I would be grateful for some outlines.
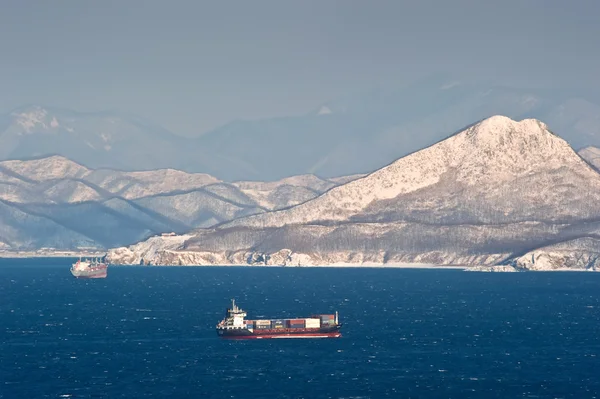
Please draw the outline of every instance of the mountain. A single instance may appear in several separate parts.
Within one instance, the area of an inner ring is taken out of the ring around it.
[[[225,181],[275,181],[292,176],[312,174],[326,179],[370,172],[398,158],[431,145],[469,124],[496,114],[502,114],[514,119],[535,118],[546,122],[573,147],[600,146],[600,99],[596,94],[578,90],[554,90],[520,89],[462,82],[448,76],[436,76],[399,88],[373,89],[319,105],[309,112],[299,115],[258,120],[237,120],[193,138],[183,138],[140,118],[117,112],[81,113],[49,107],[26,106],[0,116],[0,160],[37,158],[56,154],[64,156],[90,168],[109,168],[127,171],[165,169],[175,169],[192,173],[206,173]]]
[[[0,115],[0,160],[38,158],[53,155],[60,155],[92,168],[106,168],[121,169],[130,171],[169,168],[209,173],[214,172],[213,165],[221,164],[216,155],[199,147],[194,140],[183,138],[140,118],[116,112],[80,113],[59,108],[31,105],[18,108],[4,115]],[[234,168],[233,161],[229,167]]]
[[[525,259],[537,251],[567,244],[572,256],[586,255],[590,260],[600,253],[600,249],[590,244],[588,238],[594,238],[600,226],[600,174],[578,155],[565,140],[556,135],[543,123],[532,118],[517,122],[504,116],[495,116],[481,121],[429,147],[404,157],[372,173],[330,189],[313,199],[289,208],[236,219],[209,229],[201,229],[166,241],[157,239],[111,250],[108,255],[113,263],[188,264],[274,264],[297,265],[425,263],[443,265],[485,265],[508,264],[527,269]],[[595,260],[585,267],[595,267]]]
[[[588,146],[578,150],[578,154],[590,164],[596,168],[600,170],[600,148],[592,146]]]
[[[197,173],[193,174],[171,169],[129,172],[107,169],[92,169],[60,156],[53,156],[25,161],[0,161],[0,250],[9,251],[48,248],[71,250],[84,247],[100,249],[130,244],[160,233],[184,232],[201,227],[209,227],[235,218],[291,206],[311,199],[340,183],[308,175],[294,177],[275,182],[243,182],[227,183],[206,174]]]
[[[536,118],[545,121],[575,148],[591,145],[600,146],[600,108],[595,97],[581,91],[521,89],[465,83],[444,76],[426,79],[399,89],[376,89],[322,104],[309,114],[253,121],[236,121],[202,135],[198,140],[200,146],[220,155],[225,159],[235,159],[245,166],[241,170],[233,170],[225,164],[221,165],[218,176],[225,179],[252,179],[275,180],[288,176],[309,173],[327,177],[369,172],[400,157],[434,144],[448,135],[475,121],[484,119],[496,114],[502,114],[515,119]]]

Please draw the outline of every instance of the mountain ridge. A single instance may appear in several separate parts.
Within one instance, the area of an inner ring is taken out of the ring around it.
[[[336,176],[368,173],[398,158],[434,144],[447,136],[447,132],[456,131],[472,122],[497,114],[503,114],[514,119],[534,118],[546,121],[555,131],[575,148],[600,145],[600,107],[597,96],[591,96],[584,90],[551,90],[511,88],[464,82],[445,75],[419,81],[405,87],[371,90],[320,104],[308,113],[255,120],[237,120],[193,138],[180,136],[145,119],[114,111],[82,113],[54,107],[32,106],[17,109],[0,116],[0,159],[25,159],[37,156],[59,154],[94,169],[107,167],[124,171],[171,168],[191,172],[204,172],[225,181],[277,181],[286,177],[310,173],[326,179]],[[18,119],[21,114],[32,115]]]
[[[474,125],[460,133],[455,134],[438,143],[404,157],[380,169],[352,182],[347,185],[338,186],[310,201],[313,206],[316,201],[326,201],[322,198],[332,196],[325,205],[330,210],[336,206],[347,213],[358,211],[371,201],[388,199],[426,187],[439,181],[440,176],[436,175],[435,170],[442,168],[441,161],[445,154],[450,152],[450,148],[437,147],[441,145],[457,148],[467,145],[466,141],[455,143],[458,139],[481,138],[481,134],[472,136],[472,134],[481,131],[492,134],[486,139],[491,140],[496,137],[494,133],[506,127],[506,123],[511,120],[505,117],[497,116],[485,120]],[[259,220],[258,224],[266,218],[271,218],[286,211],[282,210],[277,212],[233,221],[223,227],[242,225],[248,220]],[[486,165],[478,166],[470,165],[469,169],[463,168],[471,177],[475,171],[484,176]],[[539,121],[528,119],[519,123],[526,125],[523,132],[535,127],[539,133]],[[429,154],[427,159],[420,161],[422,165],[412,165],[411,161],[416,156],[421,156],[428,151],[437,151],[437,153]],[[475,184],[465,171],[465,175],[459,177],[458,181],[470,184]],[[365,179],[374,180],[361,192],[357,192],[354,188],[365,184]],[[287,220],[286,224],[304,223],[308,220],[300,218],[300,219]],[[485,146],[484,151],[490,151],[489,145],[499,145],[498,142],[487,143],[482,141]],[[362,202],[353,204],[347,201],[360,196]],[[334,220],[347,216],[337,211]],[[294,207],[297,213],[304,204]],[[571,149],[565,141],[560,139],[565,147]],[[398,173],[401,168],[410,172]],[[519,126],[512,124],[509,128],[515,128]],[[542,124],[541,130],[547,126]],[[473,127],[480,127],[479,131]],[[559,139],[556,135],[551,135]],[[489,155],[494,155],[491,151]]]
[[[198,227],[207,227],[236,217],[282,207],[304,200],[337,183],[306,176],[265,183],[247,182],[226,183],[205,173],[193,174],[173,169],[125,172],[108,169],[92,169],[64,157],[54,156],[25,161],[13,160],[0,162],[0,197],[4,213],[0,215],[0,226],[14,232],[4,238],[0,236],[2,251],[38,250],[43,247],[60,245],[57,250],[74,250],[81,244],[98,249],[133,243],[157,234],[174,232],[183,233]],[[46,230],[52,226],[63,238],[57,242],[36,231],[36,225]],[[15,220],[28,217],[32,222],[19,227]],[[79,216],[79,225],[71,214]]]
[[[170,239],[174,246],[164,245],[149,258],[153,245],[141,242],[129,248],[115,248],[109,252],[109,258],[116,262],[124,259],[167,264],[284,264],[305,265],[374,262],[380,264],[398,262],[435,262],[447,264],[459,261],[470,265],[475,261],[491,265],[508,262],[523,251],[574,238],[598,228],[600,207],[600,174],[575,152],[568,143],[550,130],[546,124],[534,119],[527,119],[517,122],[502,115],[485,119],[438,143],[401,158],[378,170],[345,184],[334,187],[314,198],[289,208],[235,219],[208,229],[196,230],[181,240]]]

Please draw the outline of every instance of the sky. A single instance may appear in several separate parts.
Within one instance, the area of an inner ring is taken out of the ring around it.
[[[196,136],[235,119],[254,119],[303,114],[318,108],[322,103],[375,87],[400,87],[435,73],[449,73],[461,79],[481,80],[518,87],[570,87],[600,90],[600,1],[594,0],[463,0],[365,1],[301,0],[206,1],[196,0],[105,0],[92,3],[78,0],[3,0],[0,15],[0,114],[25,104],[39,104],[89,112],[115,109],[145,117],[181,135]]]

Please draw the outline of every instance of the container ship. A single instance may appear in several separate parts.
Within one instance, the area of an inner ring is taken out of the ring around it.
[[[70,270],[73,276],[77,278],[87,279],[96,278],[107,278],[107,266],[104,262],[100,262],[95,259],[91,261],[87,260],[82,261],[81,257],[77,262],[73,264]]]
[[[340,329],[341,325],[338,320],[338,313],[323,315],[315,315],[309,318],[281,319],[249,320],[245,320],[246,312],[241,309],[236,305],[234,300],[232,300],[232,307],[227,309],[225,317],[216,327],[217,335],[222,338],[231,339],[257,339],[280,338],[336,338],[341,337]]]

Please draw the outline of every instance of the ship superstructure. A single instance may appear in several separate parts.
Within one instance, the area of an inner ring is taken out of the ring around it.
[[[84,278],[88,279],[95,278],[107,278],[107,265],[103,262],[99,261],[95,258],[91,260],[82,260],[80,257],[77,262],[73,263],[70,270],[73,276],[77,278]]]
[[[338,313],[315,315],[308,318],[280,319],[246,320],[247,313],[240,308],[235,303],[233,299],[231,307],[227,309],[225,317],[216,327],[217,335],[223,338],[238,339],[290,338],[336,338],[342,336],[340,331],[341,325],[338,319]]]

